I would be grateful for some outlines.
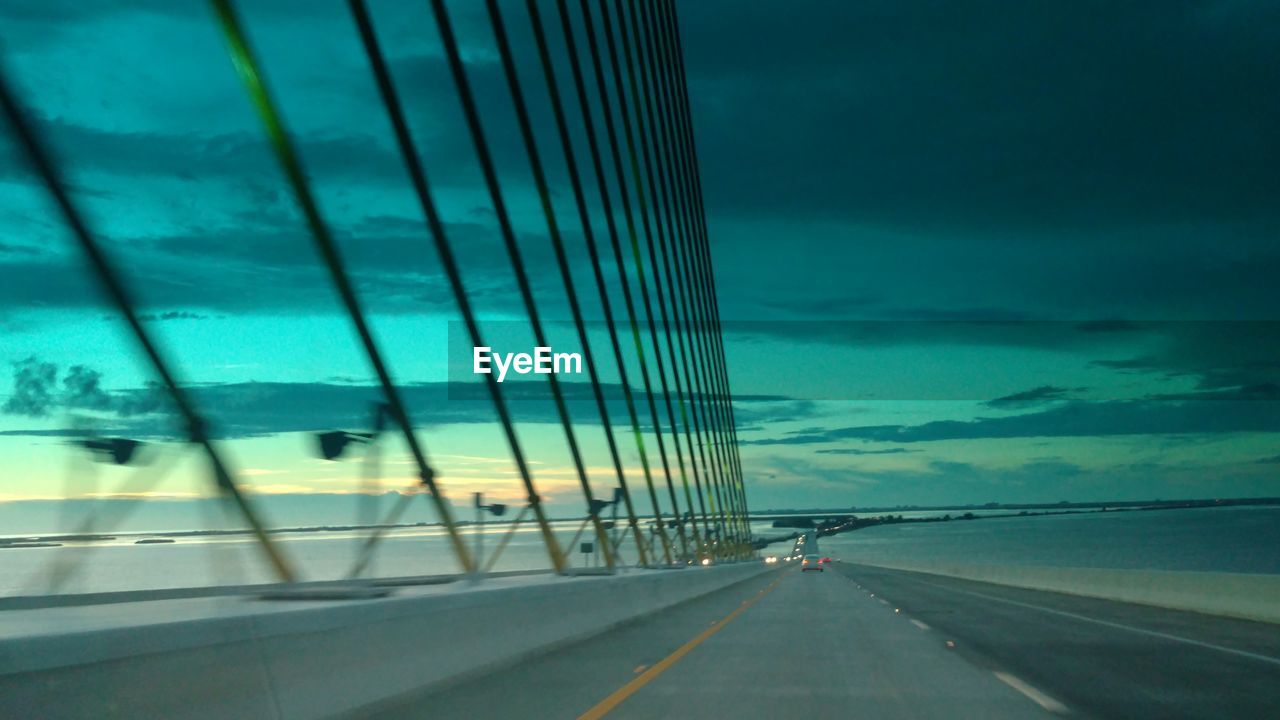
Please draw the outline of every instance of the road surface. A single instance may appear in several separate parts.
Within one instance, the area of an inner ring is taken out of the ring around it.
[[[744,718],[911,718],[986,719],[1046,717],[1041,707],[988,671],[947,648],[942,638],[927,634],[835,572],[801,574],[796,567],[786,567],[588,640],[430,694],[405,699],[368,715],[383,718]]]
[[[1118,718],[1280,718],[1280,626],[836,562],[823,573],[800,573],[794,565],[513,666],[377,708],[368,718],[807,718]]]
[[[930,575],[836,563],[836,573],[853,581],[860,592],[883,598],[911,620],[929,627],[925,632],[954,641],[957,652],[978,666],[1006,671],[1072,710],[1074,714],[1098,718],[1280,718],[1280,626],[1054,593],[1020,589]]]

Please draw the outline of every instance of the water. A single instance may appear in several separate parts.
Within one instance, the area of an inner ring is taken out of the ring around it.
[[[57,592],[98,592],[262,583],[275,580],[257,542],[247,535],[177,537],[173,543],[136,545],[147,534],[122,534],[106,542],[65,542],[61,547],[0,549],[0,596],[48,594],[50,577],[56,567],[73,568],[69,581]],[[444,529],[432,526],[395,529],[383,537],[365,574],[373,578],[461,572]],[[336,580],[347,576],[368,531],[324,531],[273,535],[273,539],[302,580]],[[526,522],[517,529],[492,569],[496,571],[549,569],[552,565],[536,525]],[[578,536],[579,521],[560,521],[551,525],[572,566],[590,566],[603,561],[580,553],[580,543],[595,541],[590,527]],[[492,524],[485,526],[483,548],[486,558],[493,556],[509,526]],[[635,562],[634,544],[628,536],[620,549],[627,561]],[[474,526],[461,530],[468,549],[474,549],[477,534]]]
[[[823,553],[853,562],[991,564],[1280,574],[1280,506],[1200,509],[1116,512],[1030,517],[991,518],[976,520],[877,526],[822,539]]]
[[[823,553],[846,560],[897,563],[997,564],[1235,572],[1280,574],[1280,507],[1241,507],[1227,508],[1096,513],[877,526],[821,540]],[[207,586],[269,582],[273,579],[256,543],[246,536],[178,537],[173,544],[135,545],[140,533],[101,543],[67,543],[61,547],[0,549],[0,596],[49,593],[48,576],[57,564],[76,567],[62,592],[89,592]],[[385,577],[459,572],[444,532],[438,527],[413,527],[391,531],[380,546],[368,575]],[[274,536],[305,580],[341,579],[352,566],[362,534],[355,532],[313,532]],[[551,567],[536,526],[524,525],[513,537],[494,570],[535,570]],[[556,522],[553,529],[574,565],[592,564],[570,544],[579,522]],[[506,527],[487,526],[484,539],[485,555],[493,553]],[[753,533],[774,536],[788,531],[753,522]],[[789,541],[773,545],[767,552],[782,554],[790,549]],[[466,543],[474,548],[475,528],[463,528]],[[628,539],[623,548],[627,560],[634,561],[634,547]],[[577,542],[592,540],[586,533]]]

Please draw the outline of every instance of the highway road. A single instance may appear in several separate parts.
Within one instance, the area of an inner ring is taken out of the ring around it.
[[[943,637],[923,631],[836,572],[800,574],[795,567],[786,567],[595,637],[434,693],[402,699],[367,716],[384,718],[809,718],[944,718],[957,720],[1046,717],[1044,709],[990,671],[948,648]]]
[[[1280,627],[1271,625],[836,562],[826,572],[801,574],[793,565],[603,634],[433,692],[401,698],[366,715],[381,718],[1009,718],[1070,716],[1100,718],[1260,718],[1280,716]]]
[[[954,641],[957,653],[977,666],[1009,672],[1078,715],[1099,718],[1280,718],[1280,626],[1041,591],[1019,589],[930,575],[836,563],[835,572],[854,583],[859,592],[885,600],[912,621],[929,629],[921,631]]]

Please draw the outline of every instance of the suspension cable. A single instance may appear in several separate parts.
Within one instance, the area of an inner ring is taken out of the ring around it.
[[[634,132],[626,99],[627,91],[622,76],[623,63],[620,56],[625,60],[628,73],[632,72],[629,42],[627,36],[621,6],[617,6],[619,27],[618,34],[623,44],[622,52],[619,53],[607,4],[601,2],[601,15],[611,62],[611,69],[619,100],[619,113],[622,117],[630,167],[634,181],[639,211],[646,237],[652,244],[653,230],[650,225],[642,172],[637,151],[638,143]],[[717,478],[713,495],[718,501],[722,534],[729,532],[728,508],[720,486],[719,473],[713,462],[708,464],[712,469],[708,474]],[[631,93],[636,115],[636,121],[642,125],[639,132],[639,141],[644,142],[643,128],[637,89],[632,75]],[[632,247],[638,268],[642,264],[637,236],[632,233]],[[649,176],[650,194],[657,195],[653,190],[653,177]],[[621,169],[621,161],[615,157],[615,164]],[[644,297],[648,306],[647,290]],[[656,231],[663,232],[660,224]]]
[[[627,143],[627,153],[636,190],[636,199],[653,273],[654,296],[658,298],[658,308],[667,342],[668,357],[671,362],[671,374],[678,398],[684,397],[676,364],[676,353],[671,338],[671,324],[668,317],[666,300],[663,295],[657,257],[654,253],[654,228],[650,225],[648,202],[636,157],[634,134],[631,127],[631,114],[627,108],[626,91],[619,79],[616,47],[613,41],[612,25],[609,21],[607,6],[603,6],[600,15],[603,20],[617,91],[623,130]],[[644,270],[644,259],[641,255],[639,239],[631,228],[631,252],[649,320],[649,335],[654,347],[654,355],[658,360],[658,376],[662,383],[663,401],[667,408],[667,415],[676,443],[677,456],[680,455],[680,432],[672,405],[658,340],[658,333]],[[632,82],[632,105],[635,109],[641,143],[644,143],[644,125],[640,117],[640,106],[635,94],[635,86]],[[619,21],[623,44],[622,52],[626,59],[628,74],[631,69],[631,59],[620,14]],[[681,478],[684,482],[686,500],[692,512],[692,498],[689,492],[689,482],[684,474],[684,465],[681,464]],[[657,220],[657,209],[654,209],[654,218],[658,236],[662,237],[663,227]],[[648,176],[650,194],[657,202],[657,194],[653,190],[653,176]],[[645,147],[645,170],[649,169],[648,147]],[[659,443],[663,441],[659,427]]]
[[[694,191],[692,196],[695,206],[702,243],[703,277],[707,282],[711,302],[715,312],[716,334],[719,350],[721,382],[729,399],[730,430],[733,443],[732,447],[740,479],[742,474],[735,417],[728,382],[727,365],[723,342],[723,328],[720,322],[719,308],[714,276],[710,271],[709,241],[697,153],[693,135],[688,83],[683,64],[679,59],[684,56],[674,3],[668,2],[664,31],[669,40],[673,60],[670,64],[680,91],[677,95],[677,100],[680,105],[684,153]],[[741,486],[739,490],[746,508],[745,481],[740,480]]]
[[[264,124],[269,141],[304,216],[315,244],[359,336],[365,352],[377,376],[390,412],[398,424],[419,472],[419,482],[427,488],[449,535],[455,553],[466,572],[472,570],[472,562],[453,521],[451,509],[439,488],[398,390],[380,353],[351,282],[345,270],[341,255],[320,212],[296,151],[266,86],[260,68],[230,0],[211,0],[219,19],[234,67],[246,86],[251,101]]]
[[[676,313],[674,297],[670,320],[662,294],[662,282],[652,240],[648,244],[650,262],[654,274],[655,292],[658,296],[669,361],[681,419],[680,425],[676,422],[669,392],[664,393],[664,399],[674,439],[683,492],[692,518],[694,505],[680,443],[680,426],[684,427],[684,436],[689,448],[689,465],[692,466],[704,528],[707,527],[706,511],[697,464],[692,442],[693,428],[690,422],[680,370],[676,363],[677,354],[672,338],[671,325]],[[688,366],[682,342],[679,356],[688,381]],[[693,523],[695,537],[699,542],[696,519]],[[667,271],[668,293],[671,287],[670,273]]]
[[[649,223],[646,197],[632,138],[633,134],[624,85],[620,78],[620,65],[608,9],[602,1],[601,17],[610,59],[610,67],[618,100],[619,110],[627,143],[629,163],[637,201],[637,212],[641,219],[646,237],[651,237],[652,231]],[[610,148],[627,220],[627,228],[634,262],[647,315],[651,340],[657,356],[660,351],[656,332],[655,317],[649,295],[637,230],[626,188],[624,165],[620,154],[617,134],[613,124],[612,110],[605,101],[603,105],[606,126],[609,131]],[[594,43],[594,32],[586,2],[582,2],[588,30],[588,39],[592,42],[593,62],[596,66],[597,80],[603,94],[604,76],[600,66],[598,49]],[[667,408],[673,427],[675,424],[660,357],[658,356],[658,367],[664,395],[668,399]],[[663,297],[659,289],[658,296],[664,319],[666,314]],[[673,355],[670,360],[675,373],[675,360]],[[621,266],[622,253],[616,249]],[[655,266],[655,281],[660,282]],[[657,415],[651,399],[651,410]]]
[[[522,90],[520,86],[510,45],[496,0],[488,0],[487,7],[513,104],[561,276],[579,340],[583,348],[590,381],[619,481],[625,481],[613,436],[607,408],[586,330],[580,305],[563,240],[552,203],[550,190],[537,146]],[[607,566],[613,568],[612,552],[597,511],[585,467],[573,433],[568,413],[556,376],[553,372],[548,376],[588,505],[588,514],[595,528],[598,541],[603,547]],[[539,51],[545,73],[551,73],[550,62],[536,9],[531,3],[529,9],[539,43]],[[530,311],[539,345],[547,345],[535,312],[531,306]],[[560,137],[568,153],[568,138],[566,133]]]
[[[659,147],[670,170],[680,181],[685,179],[680,167],[673,162],[671,149],[675,107],[671,102],[667,84],[657,71],[656,62],[657,49],[652,29],[652,14],[644,12],[644,41],[640,37],[640,22],[637,17],[636,3],[628,2],[636,48],[645,48],[646,52],[637,52],[638,56],[647,56],[648,64],[640,64],[640,74],[644,91],[645,106],[650,118],[650,130],[653,135],[656,156]],[[725,457],[728,452],[724,410],[719,395],[714,392],[717,379],[708,367],[704,334],[698,333],[699,344],[704,351],[700,368],[707,390],[713,392],[710,402],[716,439],[715,453],[722,466],[727,468],[726,479],[729,486],[730,505],[734,508],[736,525],[739,535],[743,535],[741,504],[736,491],[737,482],[732,457]],[[691,238],[687,208],[683,197],[672,180],[670,188],[685,222],[680,224],[680,238],[686,249]],[[668,112],[657,114],[657,124],[653,120],[653,104],[650,100],[660,87],[663,105]],[[669,223],[675,224],[674,215],[676,211],[667,195],[668,186],[664,184],[662,188]],[[686,272],[677,275],[683,291],[683,277],[687,274],[692,284],[694,278],[689,256],[686,251]],[[677,234],[673,229],[671,234],[673,253],[676,245]],[[648,79],[651,74],[654,82],[654,93],[650,89]],[[676,253],[677,268],[680,254]],[[686,295],[686,304],[691,299]],[[661,139],[657,136],[660,128]]]
[[[640,104],[622,17],[619,12],[619,29],[623,36],[623,50],[626,58],[628,74],[632,82],[631,89],[646,170],[650,170],[648,181],[650,195],[655,200],[653,209],[657,239],[656,243],[646,221],[647,245],[651,264],[654,269],[655,283],[659,298],[673,369],[677,382],[677,393],[686,430],[686,441],[690,443],[691,460],[693,455],[691,440],[696,434],[699,456],[703,462],[709,487],[715,488],[720,482],[719,467],[708,460],[699,413],[706,411],[697,403],[696,376],[691,373],[683,337],[680,343],[680,358],[690,398],[694,403],[692,418],[692,436],[690,430],[689,414],[685,406],[683,390],[680,386],[680,376],[675,367],[676,352],[671,346],[671,323],[678,323],[678,303],[672,294],[672,310],[669,318],[661,292],[661,281],[658,277],[659,267],[654,245],[662,247],[664,265],[667,259],[664,227],[659,216],[659,203],[666,198],[659,196],[655,187],[653,173],[644,132],[645,124],[640,113]],[[674,284],[668,266],[666,275],[669,294],[673,293]],[[628,140],[634,169],[635,158],[634,143],[628,133]],[[640,186],[640,178],[636,177],[637,185]],[[714,450],[709,456],[714,460]]]
[[[472,138],[498,220],[502,236],[536,337],[542,345],[546,344],[531,288],[506,206],[501,193],[492,157],[483,133],[478,110],[466,76],[460,53],[443,0],[432,0],[432,5],[450,66],[459,94]],[[659,530],[663,531],[664,549],[670,563],[670,550],[659,511],[657,517]],[[564,408],[559,395],[559,385],[550,374],[552,381],[552,393],[557,396],[558,408]],[[566,412],[562,417],[568,437],[572,431]],[[549,546],[555,546],[554,538],[548,531],[544,531]],[[515,71],[508,58],[506,70],[513,78]],[[541,522],[545,523],[539,506],[536,510]],[[496,7],[491,5],[491,18]]]
[[[431,194],[426,171],[412,138],[403,108],[389,71],[364,0],[349,0],[349,6],[358,27],[364,47],[401,154],[428,226],[429,233],[442,265],[472,343],[476,347],[484,346],[481,330],[442,219]],[[528,504],[535,513],[554,569],[561,573],[564,568],[564,559],[549,529],[508,408],[496,378],[486,374],[486,385],[526,491]],[[452,39],[451,28],[441,25],[441,33]]]
[[[110,300],[123,317],[162,383],[184,423],[188,441],[200,446],[210,463],[217,488],[231,498],[242,516],[247,522],[277,576],[284,582],[295,582],[296,575],[268,534],[263,523],[236,483],[231,469],[224,457],[211,441],[205,420],[176,378],[162,352],[141,323],[135,309],[135,302],[115,268],[102,250],[66,191],[66,187],[47,151],[7,83],[4,74],[0,71],[0,103],[26,157],[43,182],[96,274]]]
[[[633,339],[638,351],[643,351],[637,328],[636,313],[626,272],[620,261],[622,253],[619,235],[597,135],[587,98],[587,90],[567,6],[566,0],[557,0],[558,12],[569,58],[579,107],[588,142],[594,175],[615,257],[619,259],[618,270]],[[592,262],[604,314],[608,324],[627,404],[638,446],[643,446],[635,407],[619,342],[594,234],[587,218],[583,217],[588,249]],[[600,68],[599,55],[589,10],[584,0],[582,8],[595,71],[596,85],[603,113],[608,113],[608,94]],[[629,219],[631,212],[624,179],[620,174],[620,196]],[[614,133],[610,115],[605,115],[610,134]],[[701,543],[695,524],[694,531],[695,543]],[[702,510],[703,522],[706,528],[705,505]],[[683,457],[678,455],[678,461],[683,469]]]
[[[547,84],[558,134],[569,175],[580,222],[590,257],[603,312],[608,326],[611,343],[636,437],[640,437],[639,423],[620,345],[601,265],[596,241],[569,132],[560,90],[551,60],[543,24],[535,0],[527,0],[526,4],[537,45],[544,78]],[[579,87],[579,97],[583,98],[581,87],[582,72],[563,0],[559,0],[558,7],[575,81]],[[588,110],[583,119],[590,141],[593,145],[594,160],[598,160],[598,149]],[[623,475],[609,425],[606,419],[606,431],[620,481]],[[602,396],[597,388],[602,416],[607,416]],[[687,556],[688,550],[682,533],[681,539]],[[701,543],[695,528],[695,544]]]
[[[660,248],[668,280],[668,291],[671,295],[673,314],[682,307],[679,298],[683,298],[684,328],[694,327],[689,315],[690,309],[689,298],[685,288],[684,274],[680,272],[677,239],[678,234],[687,242],[687,227],[677,224],[673,199],[681,200],[669,173],[676,170],[670,154],[670,126],[665,113],[658,113],[655,120],[654,104],[651,100],[655,95],[659,80],[656,70],[653,66],[654,58],[652,38],[646,30],[645,42],[641,40],[639,23],[636,17],[635,4],[629,3],[633,36],[638,60],[648,57],[648,62],[637,62],[640,72],[640,93],[648,120],[648,127],[653,143],[653,167],[662,168],[664,158],[667,172],[654,172],[659,176],[661,193],[658,199],[666,219],[671,249],[670,253],[662,232],[658,233]],[[722,424],[716,405],[711,405],[711,417],[717,422],[708,424],[708,433],[715,435],[712,452],[728,495],[728,504],[735,516],[739,513],[738,504],[732,493],[727,492],[730,477],[725,470],[727,465],[721,432]],[[695,361],[694,365],[702,374],[690,374],[686,364],[686,375],[696,381],[700,388],[704,385],[710,388],[704,356],[701,363]],[[642,136],[642,145],[647,163],[649,157],[647,144]],[[698,389],[704,403],[708,400],[704,390]],[[672,272],[672,257],[676,260],[676,272]],[[652,91],[648,80],[652,74],[654,86]],[[664,150],[663,157],[659,158],[659,149]],[[634,73],[630,73],[634,88]],[[691,342],[689,350],[695,349]],[[659,140],[659,129],[663,135]],[[665,107],[671,109],[669,102]],[[707,412],[705,404],[702,411]],[[682,353],[684,348],[682,337]]]
[[[587,0],[581,0],[580,4],[596,81],[596,86],[612,159],[615,169],[619,195],[635,262],[639,288],[638,293],[644,300],[655,357],[664,396],[670,395],[666,385],[647,286],[639,251],[634,215],[626,181],[598,43]],[[600,179],[616,267],[623,288],[634,344],[636,349],[649,408],[667,476],[669,491],[674,497],[674,488],[665,453],[664,433],[653,396],[653,391],[638,324],[637,314],[631,294],[620,237],[609,206],[597,152],[594,147],[597,174]],[[674,513],[680,518],[679,506],[672,497]],[[625,98],[619,93],[620,107],[625,108]],[[655,514],[660,514],[655,496]],[[625,110],[622,114],[624,123],[628,122]],[[584,116],[589,112],[583,104]],[[579,96],[584,104],[586,95]],[[609,33],[606,19],[606,38]],[[678,525],[683,533],[683,522]]]

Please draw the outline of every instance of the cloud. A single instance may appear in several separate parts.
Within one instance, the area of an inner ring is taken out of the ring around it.
[[[1280,81],[1276,9],[1243,3],[1153,8],[1146,4],[1110,5],[1098,13],[1078,13],[1067,7],[984,3],[961,12],[890,2],[832,3],[789,16],[786,29],[779,28],[775,5],[721,1],[680,8],[688,55],[696,122],[705,132],[699,137],[704,172],[723,180],[710,189],[709,203],[755,213],[783,207],[798,215],[839,215],[904,224],[962,224],[1021,228],[1046,222],[1090,226],[1135,219],[1220,217],[1222,211],[1272,216],[1280,181],[1273,173],[1280,147],[1263,140],[1280,120],[1280,104],[1253,102],[1257,92]],[[753,147],[752,163],[734,162],[742,147]],[[1184,55],[1187,46],[1199,49],[1193,63]]]
[[[817,444],[856,439],[879,442],[909,443],[951,440],[968,440],[1043,437],[1099,437],[1129,435],[1171,435],[1261,432],[1280,432],[1280,402],[1216,400],[1179,401],[1142,399],[1102,402],[1071,401],[1040,412],[993,418],[980,418],[969,421],[936,421],[913,425],[889,425],[844,427],[758,444]]]
[[[1153,12],[1141,6],[1117,6],[1089,15],[1030,5],[1012,11],[987,3],[963,13],[884,2],[816,5],[780,26],[771,4],[712,1],[681,10],[702,168],[726,304],[776,316],[965,319],[1113,316],[1121,311],[1273,313],[1280,255],[1275,252],[1278,147],[1270,139],[1280,113],[1267,90],[1279,80],[1273,11],[1241,3]],[[1,9],[41,73],[27,88],[53,143],[82,187],[97,186],[159,206],[116,200],[93,204],[95,217],[136,218],[153,234],[111,231],[112,246],[136,248],[130,259],[149,309],[306,310],[332,303],[262,132],[224,58],[209,15],[184,3],[24,2]],[[303,157],[362,283],[391,313],[447,302],[447,294],[425,237],[348,13],[294,2],[263,2],[245,11]],[[492,221],[470,212],[487,209],[454,89],[434,38],[428,10],[390,4],[376,13],[413,127],[445,210],[459,227],[473,221],[491,235]],[[482,8],[453,8],[505,190],[531,248],[546,247],[525,160]],[[15,307],[76,307],[97,302],[82,277],[34,283],[51,265],[29,262],[0,265],[0,304]],[[467,277],[501,304],[511,296],[504,258],[457,227],[460,248],[481,248],[479,271]],[[193,37],[189,51],[135,41],[157,18],[170,37]],[[545,152],[558,212],[569,210],[560,153]],[[524,77],[535,120],[549,117],[540,82]],[[30,173],[0,150],[0,174],[29,181]],[[201,283],[186,266],[194,256],[221,270]],[[812,328],[778,328],[775,335],[841,340]],[[519,61],[536,62],[526,33],[512,33]],[[110,102],[79,101],[85,87],[110,88]],[[362,217],[404,220],[400,229],[363,227]],[[324,38],[325,72],[316,72],[313,38]],[[105,38],[101,48],[85,48],[84,36]],[[1185,47],[1199,49],[1195,65],[1186,63]]]
[[[190,320],[201,320],[206,319],[210,316],[187,311],[175,311],[177,310],[160,313],[145,313],[138,316],[140,320],[149,321]]]
[[[211,134],[192,132],[181,134],[144,130],[123,131],[103,129],[58,118],[37,117],[36,122],[54,147],[74,149],[76,167],[83,172],[92,172],[137,178],[160,176],[193,180],[226,179],[239,180],[280,172],[264,134],[248,131]],[[316,135],[297,138],[298,144],[312,172],[346,178],[397,180],[403,175],[399,159],[388,145],[364,134],[354,133],[346,136]],[[30,180],[33,175],[25,162],[19,161],[18,148],[12,147],[1,155],[0,178],[8,180]]]
[[[63,406],[69,409],[77,409],[97,411],[110,410],[115,406],[114,399],[104,391],[101,385],[101,373],[82,365],[75,365],[70,368],[63,379],[64,393],[62,400]]]
[[[253,225],[199,228],[182,235],[105,238],[118,264],[125,266],[147,320],[204,319],[203,310],[234,312],[314,312],[319,308],[337,310],[336,294],[303,225],[288,218],[261,219]],[[401,313],[454,308],[453,298],[423,221],[411,217],[377,216],[335,226],[348,270],[369,307],[380,312]],[[95,281],[77,257],[47,255],[0,262],[0,305],[18,308],[99,308],[105,305]],[[471,222],[446,225],[463,267],[470,297],[500,311],[518,311],[522,306],[510,289],[512,274],[507,256],[495,248],[496,230]],[[546,234],[526,234],[520,237],[526,268],[540,297],[564,292]]]
[[[34,417],[45,417],[57,406],[56,390],[57,366],[52,363],[42,362],[33,357],[29,357],[23,360],[13,363],[13,391],[0,409],[7,414]]]
[[[37,256],[45,253],[41,248],[25,245],[0,242],[0,255],[10,254],[11,255]]]
[[[923,452],[919,450],[900,448],[876,449],[871,450],[852,448],[835,448],[831,449],[819,449],[814,451],[818,454],[863,456],[866,455],[883,455],[902,454]]]
[[[373,424],[373,408],[383,400],[380,386],[353,377],[329,382],[241,382],[190,386],[187,392],[209,422],[213,436],[222,438],[253,437],[285,433],[368,428]],[[72,366],[63,377],[63,389],[59,393],[57,365],[32,358],[14,364],[14,391],[3,407],[6,414],[42,418],[58,410],[91,412],[94,432],[145,438],[170,438],[180,434],[163,389],[153,383],[140,388],[104,390],[101,373],[82,365]],[[476,382],[427,382],[403,384],[399,392],[417,427],[498,422],[485,386]],[[504,382],[503,393],[516,422],[547,424],[560,422],[547,382],[537,380]],[[602,421],[588,382],[564,382],[560,385],[575,426],[600,426]],[[738,415],[771,415],[789,403],[778,396],[745,396],[734,400]],[[607,383],[602,386],[612,424],[621,430],[631,425],[620,385]],[[36,428],[4,430],[3,436],[79,436],[81,429],[61,430]],[[652,432],[651,420],[642,412],[639,419],[642,432]]]
[[[869,348],[912,346],[974,346],[1020,348],[1047,348],[1067,352],[1103,353],[1132,351],[1135,342],[1154,335],[1179,333],[1178,323],[1147,323],[1141,333],[1099,332],[1090,323],[1031,319],[1018,311],[993,308],[954,309],[934,312],[920,307],[899,317],[850,320],[819,320],[731,321],[723,323],[725,333],[740,341],[751,341],[765,338]],[[806,307],[809,303],[800,300],[796,307]]]
[[[797,400],[783,396],[753,395],[734,395],[734,414],[739,430],[779,424],[817,417],[822,414],[820,407],[816,402],[809,400]],[[755,444],[743,440],[741,444]]]
[[[40,418],[48,416],[57,411],[86,411],[113,416],[117,419],[127,419],[162,412],[167,408],[157,383],[149,383],[146,387],[120,392],[109,392],[102,387],[102,373],[84,365],[72,365],[62,377],[62,388],[58,388],[59,369],[56,363],[47,362],[33,356],[13,363],[13,390],[0,409],[4,414]],[[47,434],[48,430],[36,430],[31,434]],[[6,434],[20,434],[24,431],[10,431]],[[78,429],[70,434],[79,434]]]
[[[1082,388],[1069,389],[1048,385],[1044,385],[1035,388],[986,401],[983,405],[995,409],[1022,409],[1065,399],[1065,395],[1069,392],[1082,390]]]
[[[1169,377],[1191,377],[1196,379],[1198,389],[1207,391],[1230,390],[1243,387],[1280,386],[1280,321],[1234,321],[1230,322],[1193,322],[1143,325],[1149,337],[1155,341],[1146,351],[1132,354],[1125,358],[1096,360],[1095,364],[1123,372],[1159,374]]]

